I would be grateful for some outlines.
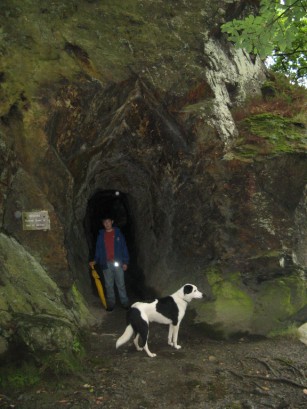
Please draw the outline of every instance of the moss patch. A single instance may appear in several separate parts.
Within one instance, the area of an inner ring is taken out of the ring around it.
[[[239,124],[239,128],[241,136],[241,140],[235,148],[236,153],[244,157],[253,157],[257,155],[268,154],[273,154],[295,152],[307,152],[307,141],[306,130],[304,124],[298,123],[291,119],[269,113],[262,113],[264,114],[253,115],[245,119]]]
[[[289,277],[281,278],[262,283],[259,294],[258,293],[255,309],[255,314],[253,319],[252,328],[253,332],[257,334],[267,334],[273,331],[279,330],[287,326],[287,319],[296,312],[306,305],[307,301],[306,287],[302,281],[302,279],[296,276],[291,276]]]
[[[23,99],[37,94],[36,90],[44,83],[53,83],[63,79],[72,80],[82,73],[99,80],[103,83],[125,80],[133,72],[141,73],[161,89],[175,88],[180,94],[189,89],[191,80],[194,76],[203,77],[203,67],[199,60],[199,49],[203,45],[201,32],[206,31],[206,20],[211,23],[216,11],[199,0],[191,2],[144,2],[140,0],[106,0],[102,2],[80,0],[55,0],[51,3],[46,0],[40,2],[15,0],[4,0],[0,17],[2,24],[0,54],[5,55],[2,76],[1,113],[6,113],[23,95]]]
[[[21,392],[30,388],[40,383],[44,378],[50,383],[50,376],[57,378],[66,375],[78,374],[82,370],[83,360],[85,356],[84,348],[81,345],[77,339],[75,341],[75,346],[78,345],[77,349],[69,351],[65,350],[55,353],[35,354],[35,361],[29,356],[21,361],[15,355],[11,362],[8,362],[1,366],[0,371],[0,388],[3,390],[15,392],[17,390]]]
[[[287,330],[294,326],[289,318],[307,304],[306,282],[297,275],[279,278],[264,282],[260,286],[257,292],[252,293],[243,285],[240,273],[233,273],[226,276],[221,273],[218,269],[212,269],[206,273],[213,297],[213,301],[209,301],[194,305],[197,312],[196,322],[204,326],[206,333],[215,338],[227,338],[248,333],[256,335],[268,335],[276,333],[287,333]]]
[[[19,365],[2,366],[0,370],[0,385],[1,389],[11,391],[19,390],[21,391],[30,387],[38,383],[41,379],[41,375],[38,367],[33,364],[26,363],[18,364]]]
[[[262,91],[262,97],[251,98],[245,102],[244,106],[238,107],[232,111],[240,136],[233,147],[232,156],[243,161],[255,159],[265,155],[307,151],[307,142],[306,129],[307,125],[306,114],[306,104],[305,104],[307,92],[305,88],[291,84],[285,76],[274,73],[272,73],[272,80],[263,84]]]
[[[87,327],[94,324],[95,322],[95,317],[93,317],[88,308],[85,300],[83,296],[80,292],[76,283],[74,283],[70,290],[70,292],[66,296],[70,297],[74,307],[75,314],[78,315],[78,320],[80,327]]]
[[[252,299],[244,290],[239,287],[241,281],[239,273],[233,274],[224,280],[217,270],[212,270],[207,275],[213,296],[215,300],[212,302],[200,305],[197,309],[198,317],[196,322],[205,322],[213,335],[218,335],[225,338],[235,334],[248,332],[254,308],[254,304]]]

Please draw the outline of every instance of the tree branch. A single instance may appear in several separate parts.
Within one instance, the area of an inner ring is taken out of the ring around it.
[[[307,388],[307,385],[304,385],[290,379],[282,377],[269,377],[253,375],[244,374],[244,378],[245,377],[253,379],[259,379],[272,382],[280,382],[285,383],[301,388]],[[239,374],[232,370],[228,370],[229,372],[238,377],[239,377],[243,376]]]

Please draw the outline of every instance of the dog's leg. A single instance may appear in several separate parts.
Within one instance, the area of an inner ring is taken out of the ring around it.
[[[150,352],[147,342],[149,333],[148,326],[148,322],[147,324],[143,326],[140,328],[141,332],[142,333],[137,333],[137,334],[134,340],[134,344],[136,348],[138,351],[142,351],[144,349],[149,357],[154,357],[157,355],[155,354]],[[139,338],[140,336],[142,341],[141,343],[142,347],[139,344]]]
[[[171,347],[172,345],[175,349],[179,349],[182,347],[179,345],[177,345],[178,333],[179,329],[179,325],[173,326],[175,325],[171,324],[169,326],[168,343]]]
[[[137,334],[133,341],[135,346],[137,350],[137,351],[141,351],[144,349],[140,347],[138,342],[140,334]]]
[[[176,349],[180,349],[181,347],[181,346],[177,344],[179,328],[179,324],[175,326],[172,325],[172,343],[169,345],[171,345]]]
[[[148,347],[147,341],[144,347],[144,349],[149,357],[156,357],[156,354],[155,353],[151,353]]]
[[[171,346],[173,346],[173,324],[170,324],[169,327],[168,340],[168,344]]]

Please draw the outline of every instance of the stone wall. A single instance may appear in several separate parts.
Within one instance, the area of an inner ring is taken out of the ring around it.
[[[68,343],[75,334],[76,317],[88,315],[85,301],[75,295],[80,291],[85,297],[91,292],[88,270],[89,246],[84,225],[89,201],[98,191],[117,190],[126,196],[135,240],[134,267],[142,272],[145,287],[160,295],[172,292],[186,282],[194,282],[208,294],[205,304],[196,309],[196,319],[214,332],[229,336],[233,327],[239,332],[268,333],[295,315],[306,303],[306,144],[304,124],[288,120],[284,146],[273,142],[270,124],[262,136],[252,134],[250,122],[241,129],[234,113],[243,112],[253,98],[257,101],[262,100],[261,87],[267,75],[261,61],[233,48],[220,33],[219,27],[227,15],[230,2],[193,1],[159,2],[136,0],[105,3],[86,1],[24,2],[14,0],[6,3],[6,16],[1,16],[4,29],[0,137],[0,189],[1,267],[5,272],[0,288],[5,296],[2,307],[4,313],[2,345],[10,341],[12,323],[27,323],[26,328],[37,327],[30,318],[38,316],[39,328],[44,328],[45,316],[57,318],[52,327],[65,326]],[[23,231],[21,213],[36,209],[48,210],[52,230],[44,231]],[[266,300],[270,287],[284,286],[286,296],[276,300],[276,315]],[[31,293],[30,303],[28,293],[34,284],[40,285],[40,294],[53,294],[52,302]],[[254,140],[244,142],[243,132],[248,126]],[[262,316],[272,315],[265,326],[256,321]],[[240,2],[239,13],[251,2]],[[218,280],[212,279],[212,271],[218,268]],[[6,259],[7,247],[11,253],[11,260]],[[300,294],[297,300],[286,294]],[[15,273],[18,285],[12,282]],[[63,301],[69,297],[69,307]]]

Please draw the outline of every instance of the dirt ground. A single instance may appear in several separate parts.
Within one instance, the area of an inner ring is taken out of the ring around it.
[[[244,338],[228,341],[219,341],[207,338],[205,333],[194,325],[189,312],[185,315],[179,334],[179,342],[183,349],[176,350],[167,345],[168,327],[156,324],[151,325],[149,344],[151,351],[157,353],[157,358],[148,358],[145,352],[137,352],[131,342],[116,350],[115,341],[122,333],[125,327],[125,311],[119,307],[109,313],[105,312],[97,301],[92,308],[98,319],[97,323],[86,335],[88,353],[85,359],[81,373],[44,382],[25,393],[19,394],[17,390],[14,396],[0,395],[0,408],[33,409],[84,409],[88,408],[123,409],[162,409],[166,408],[211,409],[241,409],[282,408],[300,409],[307,408],[307,347],[298,340],[291,338],[265,339],[252,339]]]

